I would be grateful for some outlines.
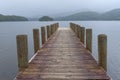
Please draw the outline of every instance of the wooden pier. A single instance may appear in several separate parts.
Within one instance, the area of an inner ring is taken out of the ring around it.
[[[18,62],[19,72],[17,76],[16,75],[16,80],[111,80],[109,76],[107,75],[106,71],[107,69],[105,64],[101,64],[107,62],[102,60],[106,60],[106,58],[103,58],[99,57],[99,62],[98,64],[91,54],[92,50],[91,44],[92,38],[92,34],[91,30],[88,29],[87,35],[86,37],[90,40],[86,40],[87,44],[87,50],[83,43],[84,39],[82,39],[82,37],[84,38],[83,33],[85,36],[84,27],[82,32],[81,30],[80,32],[79,26],[75,27],[74,26],[72,22],[71,25],[71,29],[69,28],[59,28],[58,30],[58,26],[57,24],[53,25],[55,27],[49,26],[48,25],[46,29],[47,31],[47,40],[45,36],[43,40],[42,38],[43,45],[36,53],[32,59],[29,63],[24,63],[26,62],[28,58],[22,57],[26,54],[28,54],[29,53],[25,50],[21,52],[23,53],[19,52],[22,50],[18,48],[20,48],[25,44],[27,45],[27,40],[21,39],[25,41],[26,41],[24,44],[20,45],[20,41],[17,39],[18,46],[17,44],[18,52],[18,57],[20,57],[18,60],[19,64]],[[35,42],[36,41],[39,43],[39,39],[37,40],[35,40],[39,37],[35,37],[37,38],[35,39],[34,38],[34,43],[38,46],[36,48],[34,44],[35,52],[39,47]],[[44,36],[46,35],[44,31],[43,30],[42,36]],[[100,44],[102,45],[98,47],[100,48],[101,51],[101,46],[105,45],[104,44]],[[102,41],[104,38],[104,36],[102,34]],[[105,53],[106,50],[103,50],[102,53]],[[16,37],[19,38],[20,34]],[[99,40],[99,42],[103,42],[101,41]],[[37,35],[39,32],[37,33],[36,31]],[[104,43],[105,41],[105,40],[103,41]],[[45,42],[46,39],[47,41]],[[101,56],[104,57],[106,56]],[[80,41],[82,40],[82,42]],[[99,54],[101,54],[100,52]],[[89,34],[91,35],[88,35]],[[24,62],[21,62],[22,61]]]

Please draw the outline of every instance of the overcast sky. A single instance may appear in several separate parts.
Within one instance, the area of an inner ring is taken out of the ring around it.
[[[40,15],[40,16],[47,15],[61,14],[62,13],[73,12],[88,11],[88,10],[95,11],[103,12],[106,11],[117,8],[120,8],[120,0],[0,0],[0,14],[19,15],[29,17],[37,16]]]

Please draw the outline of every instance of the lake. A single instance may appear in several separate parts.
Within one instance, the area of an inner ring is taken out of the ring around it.
[[[120,30],[120,21],[59,21],[45,22],[33,21],[29,21],[27,22],[0,22],[0,80],[13,80],[15,76],[16,76],[18,71],[17,64],[17,58],[16,41],[16,35],[21,34],[27,34],[28,36],[29,54],[29,60],[33,55],[34,54],[33,47],[33,35],[32,31],[35,27],[36,28],[40,29],[41,26],[45,26],[56,22],[59,22],[60,26],[64,27],[68,27],[70,22],[75,22],[73,23],[79,24],[87,28],[92,28],[93,30],[93,55],[97,61],[98,57],[97,46],[97,38],[98,34],[106,34],[108,37],[108,69],[108,73],[113,79],[114,80],[120,80],[120,59],[119,61],[120,57],[120,36],[119,38]]]

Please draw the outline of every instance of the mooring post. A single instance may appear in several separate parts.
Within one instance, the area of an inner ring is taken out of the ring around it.
[[[92,54],[92,29],[86,29],[86,49],[88,49]]]
[[[59,27],[59,23],[56,24],[57,28],[56,31]]]
[[[55,23],[55,33],[57,29],[57,23]]]
[[[75,32],[75,24],[73,22],[73,32]]]
[[[34,53],[36,53],[40,48],[40,44],[39,33],[39,29],[33,29],[33,35],[34,47]]]
[[[55,33],[57,31],[58,23],[56,23],[55,28]]]
[[[54,23],[52,26],[52,34],[54,34]]]
[[[71,23],[69,23],[70,29],[72,29],[72,27]]]
[[[59,28],[59,23],[57,23],[57,28]]]
[[[72,31],[74,31],[74,27],[73,23],[70,23],[70,27]]]
[[[70,29],[72,29],[72,23],[69,23]]]
[[[55,23],[55,29],[54,29],[56,33],[56,31],[57,23]]]
[[[52,35],[54,32],[54,24],[52,24],[53,28],[52,26]]]
[[[49,24],[49,38],[51,35],[51,26]]]
[[[53,24],[51,24],[51,36],[53,33]]]
[[[79,31],[80,33],[79,29],[79,25],[75,25],[77,26],[77,36],[79,39]]]
[[[45,27],[41,27],[41,32],[42,42],[42,46],[46,41],[46,34]]]
[[[74,26],[74,33],[75,31],[76,27],[75,29],[75,23]]]
[[[77,26],[75,23],[75,31],[76,37],[78,32]]]
[[[80,24],[78,28],[79,30],[79,38],[81,42],[81,29]]]
[[[103,67],[105,71],[106,70],[107,72],[107,36],[105,34],[102,34],[98,35],[98,53],[99,57],[98,55],[99,59],[98,57],[99,60],[98,61],[99,65]]]
[[[49,31],[49,25],[46,26],[47,32],[46,30],[47,34],[47,40],[48,40],[50,32]]]
[[[74,32],[74,27],[73,23],[71,23],[71,27]]]
[[[57,24],[54,24],[53,27],[53,33],[55,33],[55,25]]]
[[[81,41],[84,45],[85,37],[85,27],[81,27]]]
[[[28,46],[27,35],[17,35],[16,38],[17,46],[18,60],[18,65],[19,71],[23,70],[28,67]]]

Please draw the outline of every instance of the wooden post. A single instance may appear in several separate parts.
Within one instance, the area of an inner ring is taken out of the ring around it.
[[[79,39],[79,31],[80,33],[79,29],[79,25],[76,25],[77,29],[77,36]]]
[[[73,28],[72,23],[70,24],[71,30],[73,30]]]
[[[92,51],[92,29],[86,29],[86,49],[88,49],[91,53]]]
[[[107,36],[105,34],[102,34],[98,35],[98,54],[99,55],[98,58],[99,56],[98,60],[99,58],[98,62],[100,66],[102,66],[107,72]]]
[[[16,38],[17,46],[18,60],[18,65],[19,71],[23,70],[28,67],[28,48],[27,35],[17,35]]]
[[[34,46],[34,53],[36,53],[40,48],[40,44],[39,33],[39,29],[33,29],[33,34]]]
[[[55,29],[55,33],[56,31],[57,23],[55,23],[55,28],[54,26]]]
[[[56,23],[56,31],[59,27],[59,23]]]
[[[79,30],[79,38],[81,42],[81,29],[80,24],[78,28]]]
[[[53,33],[53,23],[51,26],[51,36]]]
[[[70,28],[72,31],[72,23],[69,23]]]
[[[73,22],[73,32],[75,32],[75,24]]]
[[[84,45],[84,43],[85,39],[84,41],[85,37],[85,27],[81,27],[81,41]]]
[[[75,24],[73,22],[73,32],[75,32]]]
[[[57,28],[59,28],[59,23],[57,23]]]
[[[48,25],[46,26],[47,32],[47,41],[49,37],[49,32],[50,34],[49,30],[49,26]]]
[[[70,27],[73,32],[73,23],[70,23]]]
[[[51,26],[49,24],[49,35],[48,35],[50,38],[51,34]]]
[[[53,24],[53,33],[55,33],[55,24]]]
[[[41,32],[42,42],[42,46],[46,41],[46,34],[45,27],[41,27]]]
[[[75,33],[77,37],[78,28],[77,30],[77,25],[75,23]]]
[[[72,29],[71,23],[69,23],[70,29]]]
[[[52,35],[54,32],[54,24],[52,24]]]
[[[55,25],[55,33],[57,29],[57,22]]]
[[[56,23],[56,30],[57,32],[58,24],[58,23]]]

